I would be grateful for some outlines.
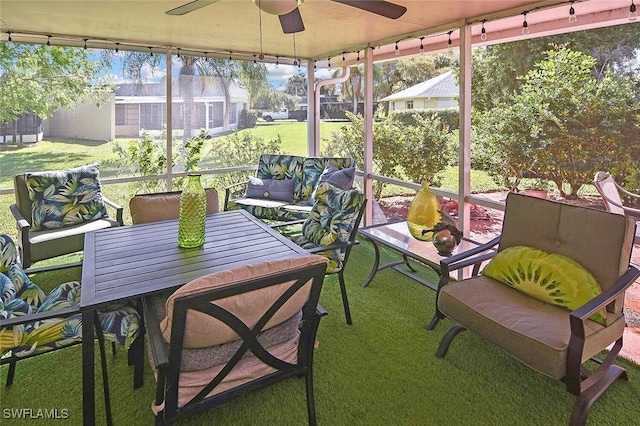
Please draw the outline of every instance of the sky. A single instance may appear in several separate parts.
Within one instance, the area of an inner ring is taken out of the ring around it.
[[[307,75],[307,69],[305,65],[300,67],[292,65],[280,64],[276,67],[276,65],[271,63],[265,63],[268,72],[267,79],[270,85],[277,90],[283,88],[289,78],[300,73]],[[142,72],[142,81],[149,82],[159,82],[165,75],[165,69],[153,71],[150,67],[146,66]],[[127,82],[123,77],[121,69],[121,60],[118,58],[114,58],[111,72],[107,74],[113,83],[123,83]],[[333,70],[320,69],[315,72],[316,79],[325,79],[330,78]],[[179,71],[179,67],[174,66],[173,72],[176,76]]]

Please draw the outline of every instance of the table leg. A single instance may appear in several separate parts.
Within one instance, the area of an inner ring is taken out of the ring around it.
[[[95,388],[94,365],[94,310],[84,310],[82,313],[82,337],[83,393],[83,424],[86,426],[91,426],[95,425]]]
[[[373,245],[375,253],[374,265],[367,279],[363,282],[362,287],[362,288],[366,288],[373,279],[377,273],[380,259],[380,254],[379,249],[375,241],[371,240],[370,240]]]

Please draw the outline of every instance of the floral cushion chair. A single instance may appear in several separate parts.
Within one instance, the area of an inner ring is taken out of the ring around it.
[[[80,343],[82,323],[79,308],[81,285],[77,281],[65,283],[56,287],[47,295],[26,275],[18,258],[15,242],[7,234],[0,234],[0,317],[2,324],[0,331],[0,364],[10,364],[6,385],[12,385],[17,360]],[[134,387],[142,386],[143,339],[136,339],[141,333],[141,318],[137,310],[132,306],[114,305],[107,310],[100,310],[99,316],[105,340],[119,344],[129,349],[130,364],[135,363],[135,372]],[[36,315],[39,319],[30,321],[28,318]]]
[[[339,279],[347,323],[352,324],[343,272],[352,246],[359,243],[355,239],[366,203],[366,199],[363,193],[356,189],[343,190],[328,183],[323,183],[315,191],[315,202],[312,208],[310,215],[303,224],[301,234],[291,236],[292,241],[312,253],[318,254],[330,260],[327,266],[327,274],[337,273]]]

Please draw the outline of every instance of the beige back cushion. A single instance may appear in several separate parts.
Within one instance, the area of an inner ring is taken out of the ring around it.
[[[180,191],[173,192],[136,195],[130,201],[129,205],[131,213],[133,224],[137,224],[161,221],[165,220],[178,219],[179,215]],[[207,214],[218,213],[218,195],[216,189],[208,187],[205,191],[207,195]]]
[[[293,271],[313,265],[326,264],[327,260],[319,255],[303,255],[283,259],[273,260],[242,266],[208,275],[192,281],[177,290],[167,299],[166,308],[167,315],[160,323],[163,336],[168,343],[170,338],[174,304],[177,298],[200,293],[216,288],[230,286],[242,282],[270,276],[289,271]],[[261,289],[218,300],[217,305],[230,311],[247,325],[253,327],[270,306],[290,287],[292,281],[277,284]],[[183,346],[187,348],[199,348],[213,346],[237,340],[239,336],[231,329],[220,321],[208,315],[190,310],[187,314],[187,320]],[[263,329],[267,329],[285,321],[299,311],[308,299],[311,286],[311,279],[291,297],[267,323]]]
[[[506,210],[499,250],[514,246],[530,246],[552,253],[557,253],[568,257],[579,263],[592,274],[604,292],[628,269],[635,231],[635,222],[633,218],[604,211],[567,204],[514,193],[510,193],[507,198]],[[617,300],[613,312],[621,312],[623,299]]]

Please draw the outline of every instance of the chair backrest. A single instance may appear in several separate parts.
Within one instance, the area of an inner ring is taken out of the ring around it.
[[[365,195],[355,188],[345,191],[335,187],[328,183],[322,183],[316,190],[316,199],[309,216],[302,226],[302,234],[308,240],[320,246],[327,246],[337,242],[347,243],[355,240],[358,228],[365,209],[366,201]],[[341,248],[330,252],[323,252],[323,254],[330,259],[329,272],[334,272],[342,268],[342,264],[345,260],[351,246],[346,245]]]
[[[171,192],[157,193],[135,195],[130,201],[129,205],[132,218],[133,224],[137,224],[161,221],[175,219],[179,218],[180,191],[175,191]],[[215,188],[207,188],[205,191],[207,195],[207,214],[212,214],[218,212],[219,208],[218,201],[218,195]]]
[[[306,368],[311,362],[318,322],[313,320],[318,303],[327,263],[326,259],[313,255],[303,255],[242,266],[229,270],[211,274],[188,283],[172,294],[166,301],[166,317],[160,324],[163,336],[169,343],[169,360],[165,404],[165,411],[169,417],[173,417],[178,407],[188,404],[196,404],[209,396],[237,387],[238,392],[254,387],[265,386],[265,376],[270,382],[276,376],[289,377],[292,373]],[[204,351],[238,340],[242,343],[232,351],[222,366],[204,380],[204,376],[200,375],[198,390],[187,390],[179,386],[184,348],[200,348]],[[274,350],[268,351],[257,338],[259,333],[284,322],[299,313],[302,308],[302,320],[299,338],[286,342],[295,349],[287,355]],[[248,352],[261,361],[254,373],[249,367],[237,377],[234,368]]]
[[[14,190],[16,202],[18,209],[24,218],[31,223],[31,207],[32,203],[29,197],[29,194],[26,183],[26,174],[19,174],[14,176]]]
[[[602,197],[606,209],[610,212],[618,214],[625,214],[622,200],[615,181],[608,172],[598,171],[594,177],[593,184]]]
[[[499,250],[514,246],[531,246],[550,253],[557,253],[568,257],[577,262],[590,272],[601,286],[603,291],[610,287],[628,269],[632,250],[635,231],[635,220],[630,217],[585,207],[533,197],[511,192],[507,197]],[[621,312],[623,301],[622,297],[609,309],[613,312]]]

